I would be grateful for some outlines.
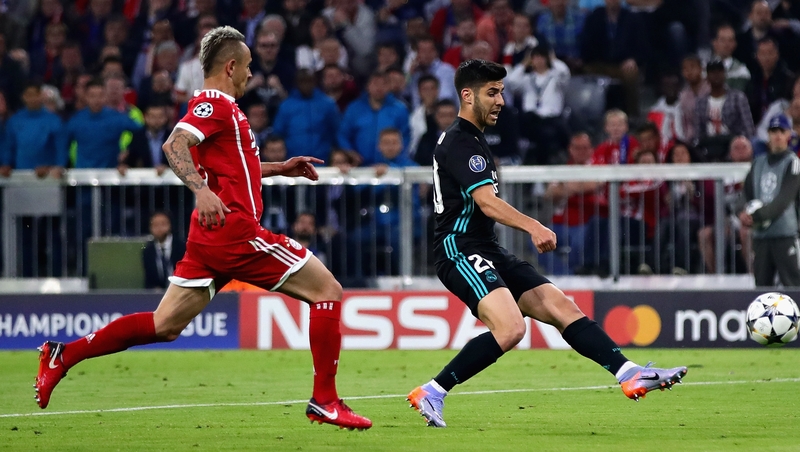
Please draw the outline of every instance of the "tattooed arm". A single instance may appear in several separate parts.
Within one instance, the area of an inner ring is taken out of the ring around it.
[[[193,134],[183,129],[176,127],[163,145],[162,148],[175,175],[188,187],[193,191],[197,199],[198,218],[200,225],[210,229],[217,225],[224,226],[225,222],[225,213],[231,212],[222,202],[208,187],[196,169],[191,153],[190,148],[200,143],[199,139]]]
[[[197,171],[191,153],[190,148],[200,143],[200,140],[193,134],[183,129],[176,127],[163,145],[162,148],[172,169],[176,176],[180,178],[183,183],[195,193],[205,187],[203,179]]]

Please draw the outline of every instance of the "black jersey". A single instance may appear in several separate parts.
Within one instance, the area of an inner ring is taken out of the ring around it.
[[[495,221],[487,216],[476,206],[471,194],[476,188],[491,183],[498,194],[497,173],[491,152],[482,132],[468,120],[459,117],[440,137],[434,152],[433,168],[434,174],[434,207],[436,218],[434,249],[437,261],[452,259],[459,254],[461,248],[477,243],[497,243],[497,237],[494,230]]]

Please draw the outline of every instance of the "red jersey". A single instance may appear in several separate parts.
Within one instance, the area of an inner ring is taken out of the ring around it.
[[[585,225],[594,215],[599,215],[603,218],[606,218],[608,214],[608,205],[603,188],[578,194],[575,194],[567,198],[567,200],[554,206],[553,219],[553,223],[570,226]],[[567,163],[569,165],[578,165],[570,159]]]
[[[633,181],[623,182],[620,187],[620,213],[621,217],[639,220],[644,222],[646,226],[646,234],[647,238],[653,238],[655,234],[655,229],[659,215],[658,206],[664,202],[660,198],[662,181],[657,181],[649,180],[647,181]]]
[[[208,186],[232,212],[226,214],[226,226],[209,229],[200,226],[198,222],[198,211],[194,210],[188,238],[190,242],[209,245],[222,245],[252,241],[261,227],[259,222],[263,209],[261,193],[261,164],[256,140],[245,115],[236,104],[234,98],[217,90],[202,90],[189,101],[187,113],[176,126],[190,132],[200,140],[199,144],[191,149],[193,159],[199,173],[205,180]]]
[[[592,164],[630,164],[634,163],[634,159],[639,147],[638,141],[632,136],[626,134],[619,143],[608,141],[604,142],[597,146],[592,157]]]

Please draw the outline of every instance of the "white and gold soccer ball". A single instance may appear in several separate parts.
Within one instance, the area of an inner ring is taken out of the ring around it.
[[[762,345],[769,346],[780,346],[797,339],[798,331],[798,324],[800,320],[800,311],[794,300],[787,295],[775,292],[771,292],[760,295],[748,307],[746,321],[750,338]]]

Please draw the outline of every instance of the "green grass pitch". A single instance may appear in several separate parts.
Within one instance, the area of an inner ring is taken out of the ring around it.
[[[435,374],[455,351],[347,351],[342,354],[339,378],[339,392],[356,411],[372,418],[375,427],[365,432],[341,430],[333,426],[310,424],[303,414],[311,388],[311,357],[308,351],[201,351],[167,352],[131,351],[88,361],[75,367],[56,389],[47,411],[35,406],[32,385],[37,365],[36,352],[0,352],[0,451],[59,450],[186,451],[203,450],[446,451],[607,450],[611,451],[742,450],[800,450],[800,350],[795,349],[695,350],[646,349],[627,350],[628,357],[643,363],[652,360],[661,366],[689,365],[686,381],[671,392],[653,392],[638,404],[624,397],[610,374],[572,351],[512,351],[497,363],[451,393],[445,408],[446,429],[429,429],[403,399],[406,393]]]

